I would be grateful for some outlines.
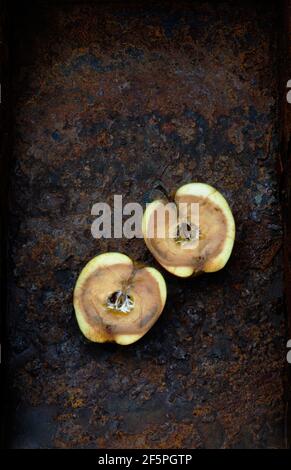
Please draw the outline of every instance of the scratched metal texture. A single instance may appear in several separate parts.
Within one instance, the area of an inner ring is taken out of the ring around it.
[[[35,2],[13,10],[11,32],[11,55],[13,60],[14,164],[11,175],[9,237],[9,309],[7,317],[9,344],[9,391],[7,445],[13,448],[258,448],[283,447],[285,355],[285,322],[282,304],[282,234],[276,168],[279,157],[277,7],[264,2],[219,2],[153,2],[71,3]],[[125,202],[144,202],[156,181],[160,179],[169,193],[188,181],[202,181],[214,185],[226,196],[233,210],[237,225],[237,239],[231,259],[221,272],[183,281],[163,271],[168,287],[168,301],[162,317],[142,340],[128,347],[88,344],[78,329],[72,308],[72,291],[79,272],[89,259],[99,253],[119,249],[138,261],[157,266],[141,239],[94,240],[89,229],[94,219],[90,214],[92,205],[100,200],[112,204],[113,194],[122,194]]]

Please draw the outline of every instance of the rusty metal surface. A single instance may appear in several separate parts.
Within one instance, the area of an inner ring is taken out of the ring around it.
[[[8,163],[10,154],[11,144],[9,137],[9,130],[11,126],[11,112],[9,112],[9,96],[8,83],[9,69],[8,52],[5,39],[7,34],[6,25],[6,10],[4,5],[0,2],[0,73],[1,93],[0,116],[0,209],[0,218],[1,222],[0,227],[0,342],[2,351],[6,349],[5,327],[4,323],[6,311],[6,292],[6,263],[7,245],[6,247],[8,204],[7,191],[8,173]],[[3,416],[3,411],[5,407],[5,397],[4,390],[5,376],[3,364],[5,355],[2,352],[0,366],[0,381],[1,385],[0,390],[0,416]],[[4,441],[4,420],[0,418],[0,447]]]
[[[9,287],[10,397],[8,447],[37,447],[117,447],[148,448],[167,447],[283,447],[285,348],[285,323],[282,304],[282,234],[276,168],[279,153],[276,8],[265,3],[231,2],[221,4],[182,2],[163,2],[50,5],[45,2],[14,12],[13,37],[15,117],[14,153],[15,163],[11,177],[9,250],[10,260]],[[156,265],[142,240],[94,240],[90,234],[92,204],[99,201],[112,202],[113,194],[123,194],[125,202],[142,200],[158,178],[170,192],[188,181],[204,181],[216,186],[228,198],[237,222],[237,240],[232,258],[222,272],[184,281],[164,273],[169,289],[168,303],[160,320],[142,340],[129,347],[89,344],[78,330],[72,309],[72,290],[79,271],[90,257],[108,250],[122,250],[137,260]]]
[[[288,319],[287,332],[287,338],[291,339],[291,221],[290,217],[291,211],[291,106],[290,99],[286,100],[286,92],[291,87],[286,88],[286,84],[289,83],[291,72],[291,44],[290,40],[291,34],[291,0],[284,0],[284,15],[282,23],[285,33],[282,37],[281,49],[286,52],[282,55],[280,75],[282,83],[281,116],[281,165],[281,195],[283,214],[284,244],[284,279],[285,291],[284,295],[285,301],[286,315]],[[291,449],[291,368],[289,365],[289,379],[286,388],[286,395],[287,399],[286,408],[286,446]]]

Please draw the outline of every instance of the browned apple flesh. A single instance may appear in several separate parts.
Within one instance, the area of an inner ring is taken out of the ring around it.
[[[130,344],[141,338],[153,325],[160,315],[164,307],[166,299],[166,286],[163,277],[156,269],[148,267],[140,267],[134,264],[130,258],[123,254],[117,253],[106,253],[96,257],[87,264],[78,278],[74,292],[74,304],[76,315],[80,329],[89,340],[97,342],[116,342],[120,344]]]
[[[232,251],[235,235],[235,226],[232,213],[224,197],[214,188],[208,185],[200,183],[191,183],[181,187],[175,194],[175,205],[170,204],[166,218],[162,218],[157,215],[163,213],[159,210],[166,205],[168,201],[162,200],[155,201],[147,207],[143,220],[143,231],[146,244],[159,263],[167,270],[179,276],[184,277],[203,272],[211,272],[219,270],[226,264]],[[199,216],[194,225],[192,220],[196,221],[194,211],[198,211]],[[174,215],[178,208],[178,222]],[[161,229],[160,224],[164,224],[164,233]]]

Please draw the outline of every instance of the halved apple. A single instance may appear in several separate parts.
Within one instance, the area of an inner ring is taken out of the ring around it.
[[[82,332],[89,340],[100,343],[107,342],[115,342],[122,345],[127,345],[133,343],[142,337],[154,324],[162,312],[166,301],[167,291],[163,276],[155,268],[136,265],[128,256],[120,253],[110,252],[97,256],[87,263],[78,278],[74,291],[74,305],[77,321]]]
[[[235,238],[235,222],[230,208],[225,198],[212,186],[202,183],[189,183],[179,188],[175,195],[173,204],[166,200],[160,199],[148,204],[143,217],[142,228],[145,243],[158,262],[168,271],[180,277],[186,277],[203,272],[214,272],[223,268],[231,255]],[[166,216],[160,217],[167,207]]]

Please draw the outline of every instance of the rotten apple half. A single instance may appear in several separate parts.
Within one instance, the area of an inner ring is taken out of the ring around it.
[[[92,341],[101,343],[106,342],[115,342],[122,345],[126,345],[136,342],[150,329],[162,313],[166,300],[167,293],[166,286],[163,276],[155,268],[136,265],[126,254],[111,252],[99,255],[88,262],[78,277],[74,291],[74,307],[78,324],[85,337]]]
[[[162,199],[156,200],[148,204],[143,217],[142,228],[145,243],[158,262],[168,271],[180,277],[186,277],[204,272],[214,272],[223,268],[227,262],[232,252],[235,236],[235,224],[231,209],[223,195],[210,185],[202,183],[190,183],[184,185],[177,190],[172,203]]]

